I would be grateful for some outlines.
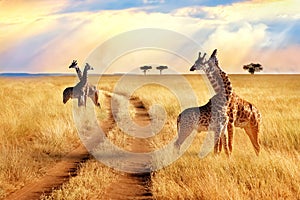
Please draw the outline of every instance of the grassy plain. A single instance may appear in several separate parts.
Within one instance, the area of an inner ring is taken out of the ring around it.
[[[73,104],[71,100],[64,105],[62,101],[62,93],[65,87],[74,85],[78,78],[72,77],[50,77],[12,78],[0,77],[1,88],[0,93],[1,102],[0,107],[0,165],[0,199],[4,198],[10,193],[20,188],[26,184],[34,181],[45,174],[47,170],[52,167],[66,155],[70,151],[77,147],[80,143],[72,114]],[[103,117],[103,112],[99,112],[98,118]]]
[[[294,199],[300,199],[300,136],[299,132],[300,122],[300,109],[299,105],[300,91],[300,75],[230,75],[236,93],[252,103],[259,109],[263,117],[260,136],[262,148],[261,154],[257,157],[254,152],[249,139],[244,131],[236,128],[233,155],[228,160],[223,152],[220,156],[209,155],[202,159],[197,156],[206,133],[197,134],[192,144],[182,157],[169,166],[156,172],[153,176],[152,191],[155,199]],[[76,80],[74,77],[43,77],[39,78],[0,78],[1,89],[0,96],[3,102],[0,106],[1,111],[0,132],[0,198],[43,175],[47,169],[52,166],[68,152],[80,143],[72,117],[72,102],[62,104],[62,92],[65,87],[73,85]],[[152,105],[157,104],[164,108],[167,117],[163,128],[156,141],[158,148],[167,143],[176,136],[176,118],[179,113],[188,106],[185,102],[190,102],[190,90],[178,76],[140,76],[132,77],[135,82],[141,85],[133,91],[126,85],[119,84],[117,76],[103,76],[97,85],[100,90],[111,91],[139,97],[150,111],[155,115],[155,109],[150,109]],[[83,165],[78,176],[74,177],[60,189],[54,191],[50,197],[42,197],[53,199],[72,199],[101,198],[101,193],[114,177],[114,171],[92,159]],[[189,75],[185,77],[197,98],[197,105],[204,105],[212,95],[209,87],[205,80],[199,75]],[[106,112],[106,107],[102,107],[97,113],[100,120],[106,118],[100,114]],[[159,84],[161,79],[165,79],[163,83]]]

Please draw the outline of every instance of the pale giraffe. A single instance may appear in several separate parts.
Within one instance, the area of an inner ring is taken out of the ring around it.
[[[99,92],[95,86],[89,83],[87,83],[88,85],[88,91],[89,91],[88,95],[96,106],[99,107],[101,107],[100,103],[98,101],[99,96]],[[82,78],[82,73],[77,63],[77,60],[73,60],[73,61],[69,67],[70,68],[75,68],[77,75],[80,81]],[[66,96],[64,96],[64,100],[65,98],[66,100],[64,103],[68,101],[68,99],[73,98],[79,98],[72,94],[72,90],[69,89],[71,88],[65,88],[68,90],[64,93],[66,93]]]
[[[243,128],[249,137],[254,148],[256,154],[258,155],[260,150],[260,146],[258,136],[259,132],[259,128],[261,121],[261,115],[256,107],[247,101],[241,98],[233,91],[229,103],[227,112],[229,120],[227,127],[228,133],[228,142],[229,152],[232,153],[233,139],[233,126]],[[193,110],[192,114],[185,114],[185,117],[182,119],[180,121],[183,127],[187,127],[189,123],[193,127],[203,127],[199,130],[207,130],[210,121],[209,119],[211,116],[210,112],[211,100],[204,106],[190,109]],[[222,145],[221,139],[219,142],[219,151],[221,151]],[[191,132],[194,130],[189,128],[186,130]],[[199,115],[197,121],[195,113]],[[186,139],[182,136],[181,140],[183,141]],[[217,58],[216,63],[219,69]],[[191,70],[197,70],[196,68]]]
[[[202,58],[199,52],[199,56],[195,63],[190,70],[192,71],[196,69],[203,69],[207,76],[212,86],[216,93],[209,101],[206,105],[199,107],[195,107],[186,109],[178,116],[177,120],[178,138],[175,143],[175,147],[179,149],[184,141],[192,132],[195,128],[199,131],[204,131],[208,130],[214,132],[214,152],[217,153],[219,152],[218,147],[220,136],[223,142],[225,151],[228,156],[229,154],[227,143],[226,131],[228,120],[227,110],[232,90],[231,83],[226,73],[224,73],[216,68],[217,59],[216,58],[216,50],[215,50],[208,61],[204,61],[205,55]]]
[[[71,87],[65,89],[63,93],[63,101],[64,103],[71,97],[75,98],[74,97],[78,99],[78,107],[83,106],[83,105],[86,106],[87,95],[89,92],[89,88],[87,82],[87,74],[88,70],[93,70],[93,69],[87,62],[86,65],[84,69],[82,77],[79,83],[76,84],[73,88]]]

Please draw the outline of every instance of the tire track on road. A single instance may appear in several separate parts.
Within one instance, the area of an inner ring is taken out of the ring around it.
[[[80,169],[80,165],[92,157],[82,143],[78,147],[69,153],[59,162],[53,167],[48,170],[44,176],[33,182],[25,185],[25,186],[9,195],[4,199],[11,200],[22,200],[39,199],[42,194],[50,194],[55,189],[59,188],[64,183],[68,182],[70,178],[76,176]],[[127,173],[118,171],[114,171],[117,175],[117,181],[108,186],[105,193],[104,199],[146,199],[152,199],[152,195],[151,188],[152,184],[150,172],[142,173]],[[133,120],[139,125],[144,126],[150,123],[150,117],[142,101],[136,97],[134,98],[130,98],[130,103],[135,107],[135,116]],[[105,122],[101,123],[101,127],[105,134],[106,134],[116,126],[116,123],[112,113],[117,111],[119,109],[113,110],[111,108],[112,95],[105,91],[105,103],[108,109],[108,117]],[[132,152],[148,152],[152,150],[151,143],[147,140],[136,139],[131,139],[129,143],[129,147]],[[91,138],[91,143],[96,145],[101,142],[98,137],[97,139]]]
[[[151,172],[135,173],[128,173],[117,171],[115,172],[118,176],[115,181],[106,189],[103,199],[153,199],[153,195],[151,190],[152,186]],[[147,110],[143,103],[140,99],[136,97],[129,98],[130,104],[134,105],[135,111],[135,115],[133,119],[134,122],[141,126],[144,126],[149,124],[151,120]],[[136,153],[143,152],[149,152],[153,150],[153,148],[150,141],[146,139],[139,139],[131,138],[129,141],[129,147],[131,151]]]

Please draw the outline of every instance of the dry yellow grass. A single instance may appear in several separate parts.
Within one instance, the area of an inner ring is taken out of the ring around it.
[[[90,160],[85,163],[81,165],[80,171],[77,176],[71,179],[68,184],[64,184],[61,188],[56,190],[50,195],[41,195],[41,199],[47,200],[51,199],[55,200],[60,199],[99,199],[98,197],[104,196],[105,189],[116,177],[115,173],[113,173],[111,169],[102,164],[95,160]]]
[[[204,132],[197,135],[193,143],[186,153],[176,162],[163,170],[158,171],[154,177],[153,191],[155,196],[160,199],[194,198],[209,199],[276,199],[280,198],[289,199],[300,199],[300,188],[299,184],[300,180],[300,145],[300,137],[298,129],[300,124],[300,107],[296,106],[300,96],[299,88],[300,84],[299,76],[288,75],[284,76],[265,76],[261,75],[257,76],[232,75],[231,78],[233,85],[237,94],[251,102],[258,107],[262,114],[263,118],[262,130],[260,136],[262,147],[262,151],[259,157],[256,157],[252,146],[249,139],[242,130],[236,129],[234,144],[234,151],[232,157],[228,160],[224,155],[218,156],[211,155],[201,160],[197,155],[205,135]],[[204,98],[200,94],[206,89],[201,82],[201,80],[196,80],[195,77],[188,78],[200,98]],[[144,98],[146,99],[155,101],[155,98]]]
[[[298,131],[300,124],[300,109],[299,105],[300,89],[300,75],[230,75],[236,93],[240,96],[253,103],[261,112],[263,117],[262,130],[260,136],[262,151],[259,157],[255,156],[254,151],[249,139],[241,129],[235,129],[233,156],[228,160],[223,152],[220,156],[209,155],[202,160],[197,156],[206,133],[197,134],[192,144],[185,154],[177,161],[161,170],[157,171],[153,177],[153,194],[156,199],[193,199],[197,198],[208,199],[300,199],[300,136]],[[79,143],[72,116],[72,101],[63,106],[61,94],[64,88],[73,85],[76,79],[63,77],[23,79],[0,78],[1,87],[0,96],[4,104],[0,105],[1,112],[0,131],[0,197],[4,197],[7,193],[40,176],[52,165],[71,149]],[[78,176],[73,178],[60,189],[53,192],[49,199],[75,199],[78,195],[82,198],[99,198],[101,193],[115,177],[113,171],[101,164],[97,164],[93,160],[83,164]],[[168,116],[164,128],[156,139],[157,147],[167,143],[176,135],[176,117],[181,111],[176,96],[166,88],[155,84],[149,84],[137,89],[133,94],[143,100],[148,109],[154,104],[159,104],[164,107]],[[198,106],[206,103],[211,95],[206,83],[199,75],[186,76],[198,98]],[[163,77],[173,84],[180,93],[185,93],[186,89],[176,77],[166,76],[154,76],[144,77],[137,77],[136,81],[156,80]],[[103,76],[97,88],[108,91],[113,91],[119,77],[109,76]],[[129,95],[131,91],[125,86],[118,86],[118,92]],[[105,106],[97,115],[100,120],[106,118],[100,113],[105,113]]]
[[[0,92],[1,103],[0,108],[0,139],[0,199],[19,188],[45,174],[46,170],[51,167],[58,161],[68,152],[78,146],[80,143],[74,123],[72,111],[72,100],[65,105],[62,103],[62,92],[65,87],[74,85],[76,78],[72,77],[38,77],[34,78],[0,78],[1,89]],[[98,117],[101,118],[101,111]]]
[[[76,130],[72,118],[71,107],[64,107],[62,103],[61,91],[68,81],[63,81],[57,82],[52,78],[35,78],[31,79],[23,78],[0,78],[1,87],[0,94],[1,100],[0,111],[0,138],[0,197],[4,197],[8,193],[20,187],[27,182],[29,182],[40,176],[44,173],[45,169],[61,158],[67,152],[75,146],[79,144],[76,134]]]

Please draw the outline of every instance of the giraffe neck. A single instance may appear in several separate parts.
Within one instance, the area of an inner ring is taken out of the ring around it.
[[[208,64],[210,66],[204,70],[216,94],[218,94],[226,97],[227,102],[232,92],[232,87],[231,82],[227,74],[218,66],[218,62],[216,58],[215,57],[215,61]]]
[[[82,78],[81,76],[80,82],[82,86],[87,84],[87,75],[88,69],[89,68],[85,67],[83,73]]]
[[[76,69],[77,77],[78,75],[79,80],[81,80],[83,75],[82,74],[82,73],[79,67],[74,68]]]

